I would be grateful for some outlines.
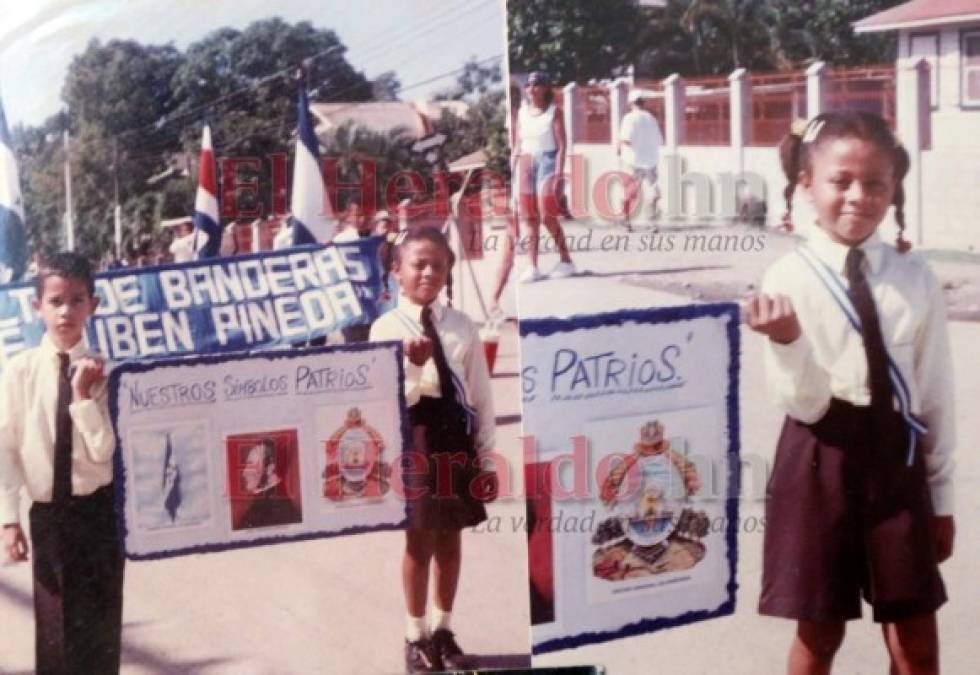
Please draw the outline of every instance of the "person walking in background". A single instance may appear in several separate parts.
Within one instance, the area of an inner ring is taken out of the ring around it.
[[[566,150],[566,136],[562,110],[554,101],[551,78],[541,70],[530,73],[527,83],[527,96],[518,113],[516,139],[512,153],[517,173],[520,218],[525,223],[529,237],[528,251],[531,265],[521,276],[521,282],[533,282],[548,278],[566,278],[576,273],[558,217],[559,211],[557,193],[558,180],[563,172]],[[539,271],[538,262],[540,227],[542,223],[555,241],[560,260],[547,276]]]
[[[657,167],[663,139],[659,124],[654,116],[644,108],[643,91],[633,89],[629,95],[630,109],[621,121],[617,149],[617,154],[624,162],[626,171],[634,178],[627,184],[624,199],[624,218],[627,229],[631,229],[631,216],[639,195],[645,193],[644,185],[648,185],[653,196],[652,203],[651,218],[656,218],[660,196]],[[644,210],[641,204],[641,215]]]

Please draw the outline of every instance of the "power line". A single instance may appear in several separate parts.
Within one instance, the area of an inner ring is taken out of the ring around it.
[[[335,52],[350,51],[341,43],[302,59],[300,63],[279,70],[264,76],[246,86],[191,109],[167,115],[155,122],[114,134],[118,138],[137,133],[155,132],[176,121],[199,114],[246,93],[251,92],[284,76],[295,74],[298,67],[308,67],[314,61]],[[469,9],[482,4],[481,0],[477,0],[467,5],[456,5],[442,14],[428,21],[428,29],[424,31],[415,31],[413,26],[401,27],[401,32],[396,34],[390,41],[396,41],[406,37],[420,37],[427,33],[431,33],[446,23],[451,23],[467,15]],[[377,40],[381,46],[375,53],[365,57],[369,62],[375,55],[390,51],[390,43],[385,42],[386,38],[382,35]],[[339,96],[352,90],[358,84],[336,91],[333,96]],[[329,69],[325,75],[330,75]]]

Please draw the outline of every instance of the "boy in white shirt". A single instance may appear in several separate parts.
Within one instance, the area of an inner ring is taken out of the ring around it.
[[[91,264],[75,253],[58,253],[42,264],[35,280],[34,308],[47,328],[39,346],[19,353],[6,364],[0,377],[0,518],[6,555],[15,562],[28,559],[27,541],[19,521],[19,494],[24,486],[33,501],[30,511],[36,632],[36,666],[38,674],[83,673],[119,673],[122,602],[123,558],[117,534],[112,488],[115,439],[108,412],[103,360],[89,352],[83,339],[86,322],[98,306]]]

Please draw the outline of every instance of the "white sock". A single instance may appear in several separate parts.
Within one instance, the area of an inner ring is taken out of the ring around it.
[[[432,632],[442,629],[447,630],[451,630],[451,610],[447,611],[441,609],[435,606],[434,610],[432,626]]]
[[[427,635],[426,616],[416,617],[408,614],[406,624],[406,639],[410,642],[416,642],[426,637]]]

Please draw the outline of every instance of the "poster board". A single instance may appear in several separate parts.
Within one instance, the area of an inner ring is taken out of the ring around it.
[[[737,527],[738,423],[738,309],[733,303],[622,311],[606,314],[521,322],[522,376],[525,436],[533,440],[525,452],[525,483],[528,500],[529,562],[533,652],[541,653],[629,636],[734,613]]]
[[[110,374],[109,404],[118,442],[115,460],[117,501],[125,550],[131,559],[157,558],[262,544],[404,527],[405,504],[401,487],[400,461],[408,437],[404,398],[401,344],[387,342],[311,349],[206,356],[122,364]]]

